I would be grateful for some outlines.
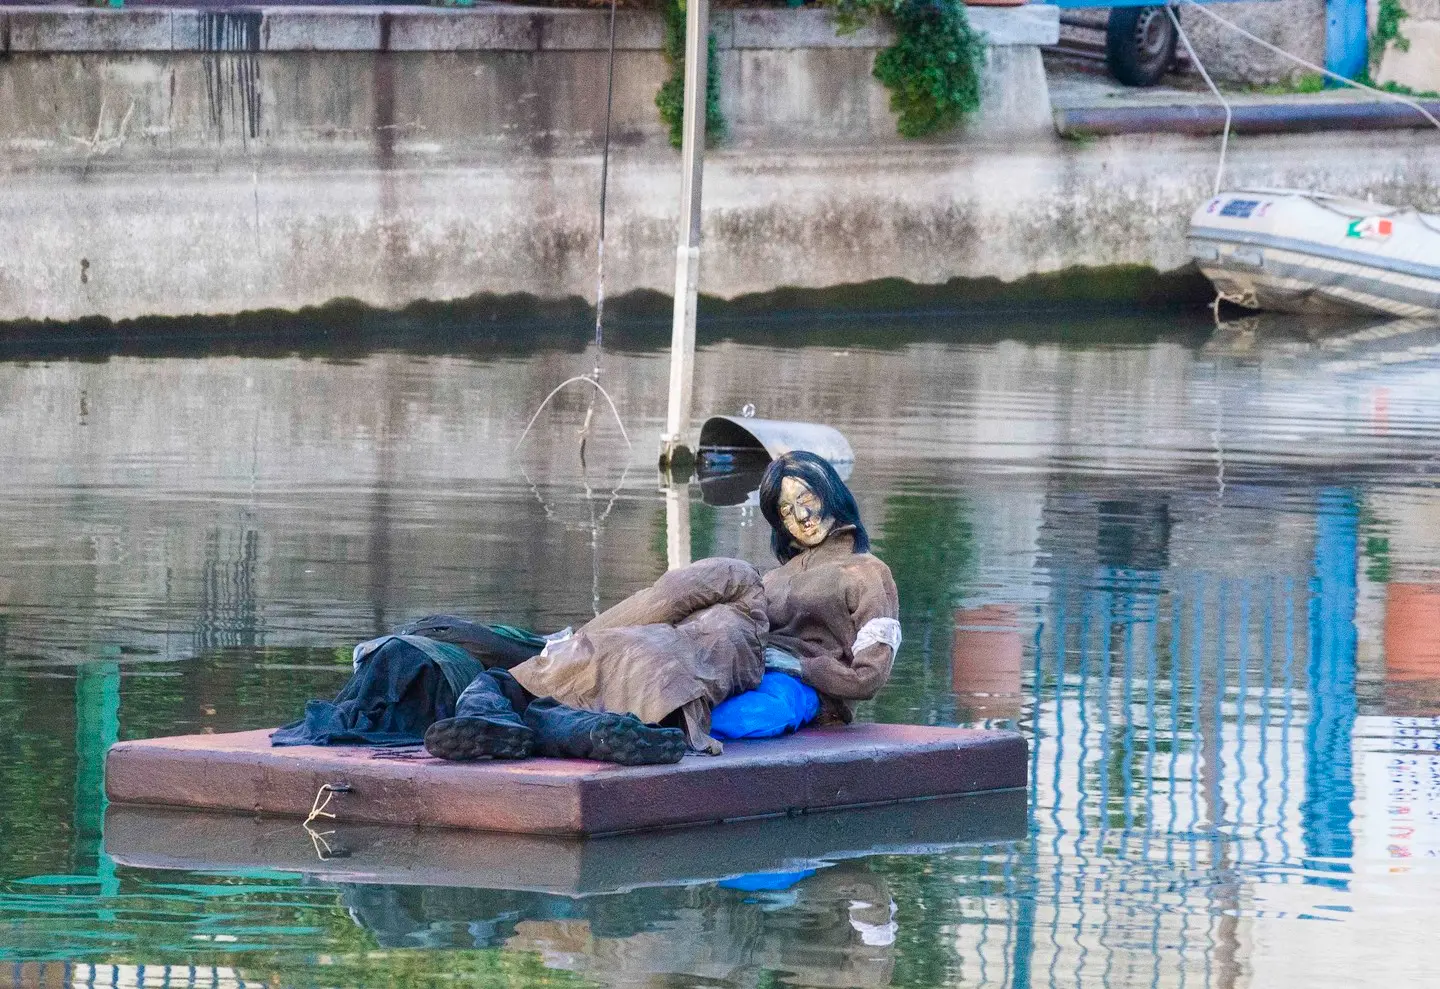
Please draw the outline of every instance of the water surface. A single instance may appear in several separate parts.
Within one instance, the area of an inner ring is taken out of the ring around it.
[[[351,857],[326,868],[293,824],[269,835],[274,861],[245,864],[255,822],[137,822],[110,815],[111,843],[213,842],[215,861],[174,870],[121,864],[105,852],[102,755],[113,739],[273,726],[345,681],[349,646],[411,616],[443,610],[549,631],[579,621],[658,577],[684,523],[692,557],[726,553],[765,563],[767,528],[753,505],[708,505],[701,484],[666,489],[652,465],[664,413],[667,358],[649,333],[633,333],[605,355],[605,377],[635,448],[603,416],[582,464],[577,454],[586,393],[563,392],[517,450],[524,424],[551,387],[590,364],[565,333],[509,342],[493,326],[385,346],[196,339],[117,351],[12,345],[0,367],[0,978],[21,985],[548,985],[1252,987],[1424,984],[1440,847],[1440,617],[1440,328],[1403,323],[1316,328],[1256,319],[1210,328],[1164,318],[967,321],[937,317],[722,325],[699,353],[698,409],[830,422],[857,451],[851,482],[869,529],[900,587],[905,639],[890,685],[860,716],[881,721],[1018,727],[1032,739],[1032,789],[1017,806],[958,802],[920,820],[887,811],[827,832],[778,828],[705,840],[711,853],[526,846],[459,847],[335,826]],[[400,885],[363,878],[385,848],[469,868]],[[653,870],[654,882],[586,883],[633,862]],[[771,851],[801,855],[788,875],[754,876]],[[533,860],[547,881],[519,882],[501,866]]]

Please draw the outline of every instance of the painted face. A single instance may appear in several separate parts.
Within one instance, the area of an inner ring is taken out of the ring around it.
[[[825,540],[834,524],[833,517],[822,515],[823,507],[821,501],[804,482],[792,477],[784,477],[781,482],[779,508],[781,521],[796,543],[805,548],[813,548]]]

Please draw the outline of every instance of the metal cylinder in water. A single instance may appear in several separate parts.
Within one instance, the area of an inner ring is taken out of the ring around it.
[[[701,469],[738,469],[748,466],[761,466],[787,452],[804,450],[817,454],[831,463],[843,479],[848,476],[854,461],[854,453],[845,437],[833,427],[811,423],[730,416],[715,416],[705,420],[699,436],[698,451]]]

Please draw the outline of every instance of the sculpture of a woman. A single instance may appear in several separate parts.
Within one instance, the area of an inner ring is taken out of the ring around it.
[[[426,750],[446,759],[517,758],[535,754],[590,758],[633,764],[677,762],[687,749],[718,755],[722,746],[711,734],[712,711],[744,726],[729,737],[779,734],[809,721],[849,722],[855,701],[872,698],[887,681],[900,640],[897,592],[887,566],[873,555],[852,494],[830,465],[815,454],[796,451],[772,461],[761,482],[761,509],[772,530],[771,546],[782,565],[763,576],[744,560],[708,559],[674,571],[594,619],[574,635],[510,670],[487,669],[459,696],[454,717],[435,722],[425,734]]]

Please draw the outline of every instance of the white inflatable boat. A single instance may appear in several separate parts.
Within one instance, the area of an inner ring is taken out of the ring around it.
[[[1310,313],[1356,311],[1416,318],[1440,313],[1440,216],[1368,202],[1301,191],[1257,189],[1223,193],[1212,198],[1192,215],[1188,238],[1189,252],[1225,300],[1251,308]]]

